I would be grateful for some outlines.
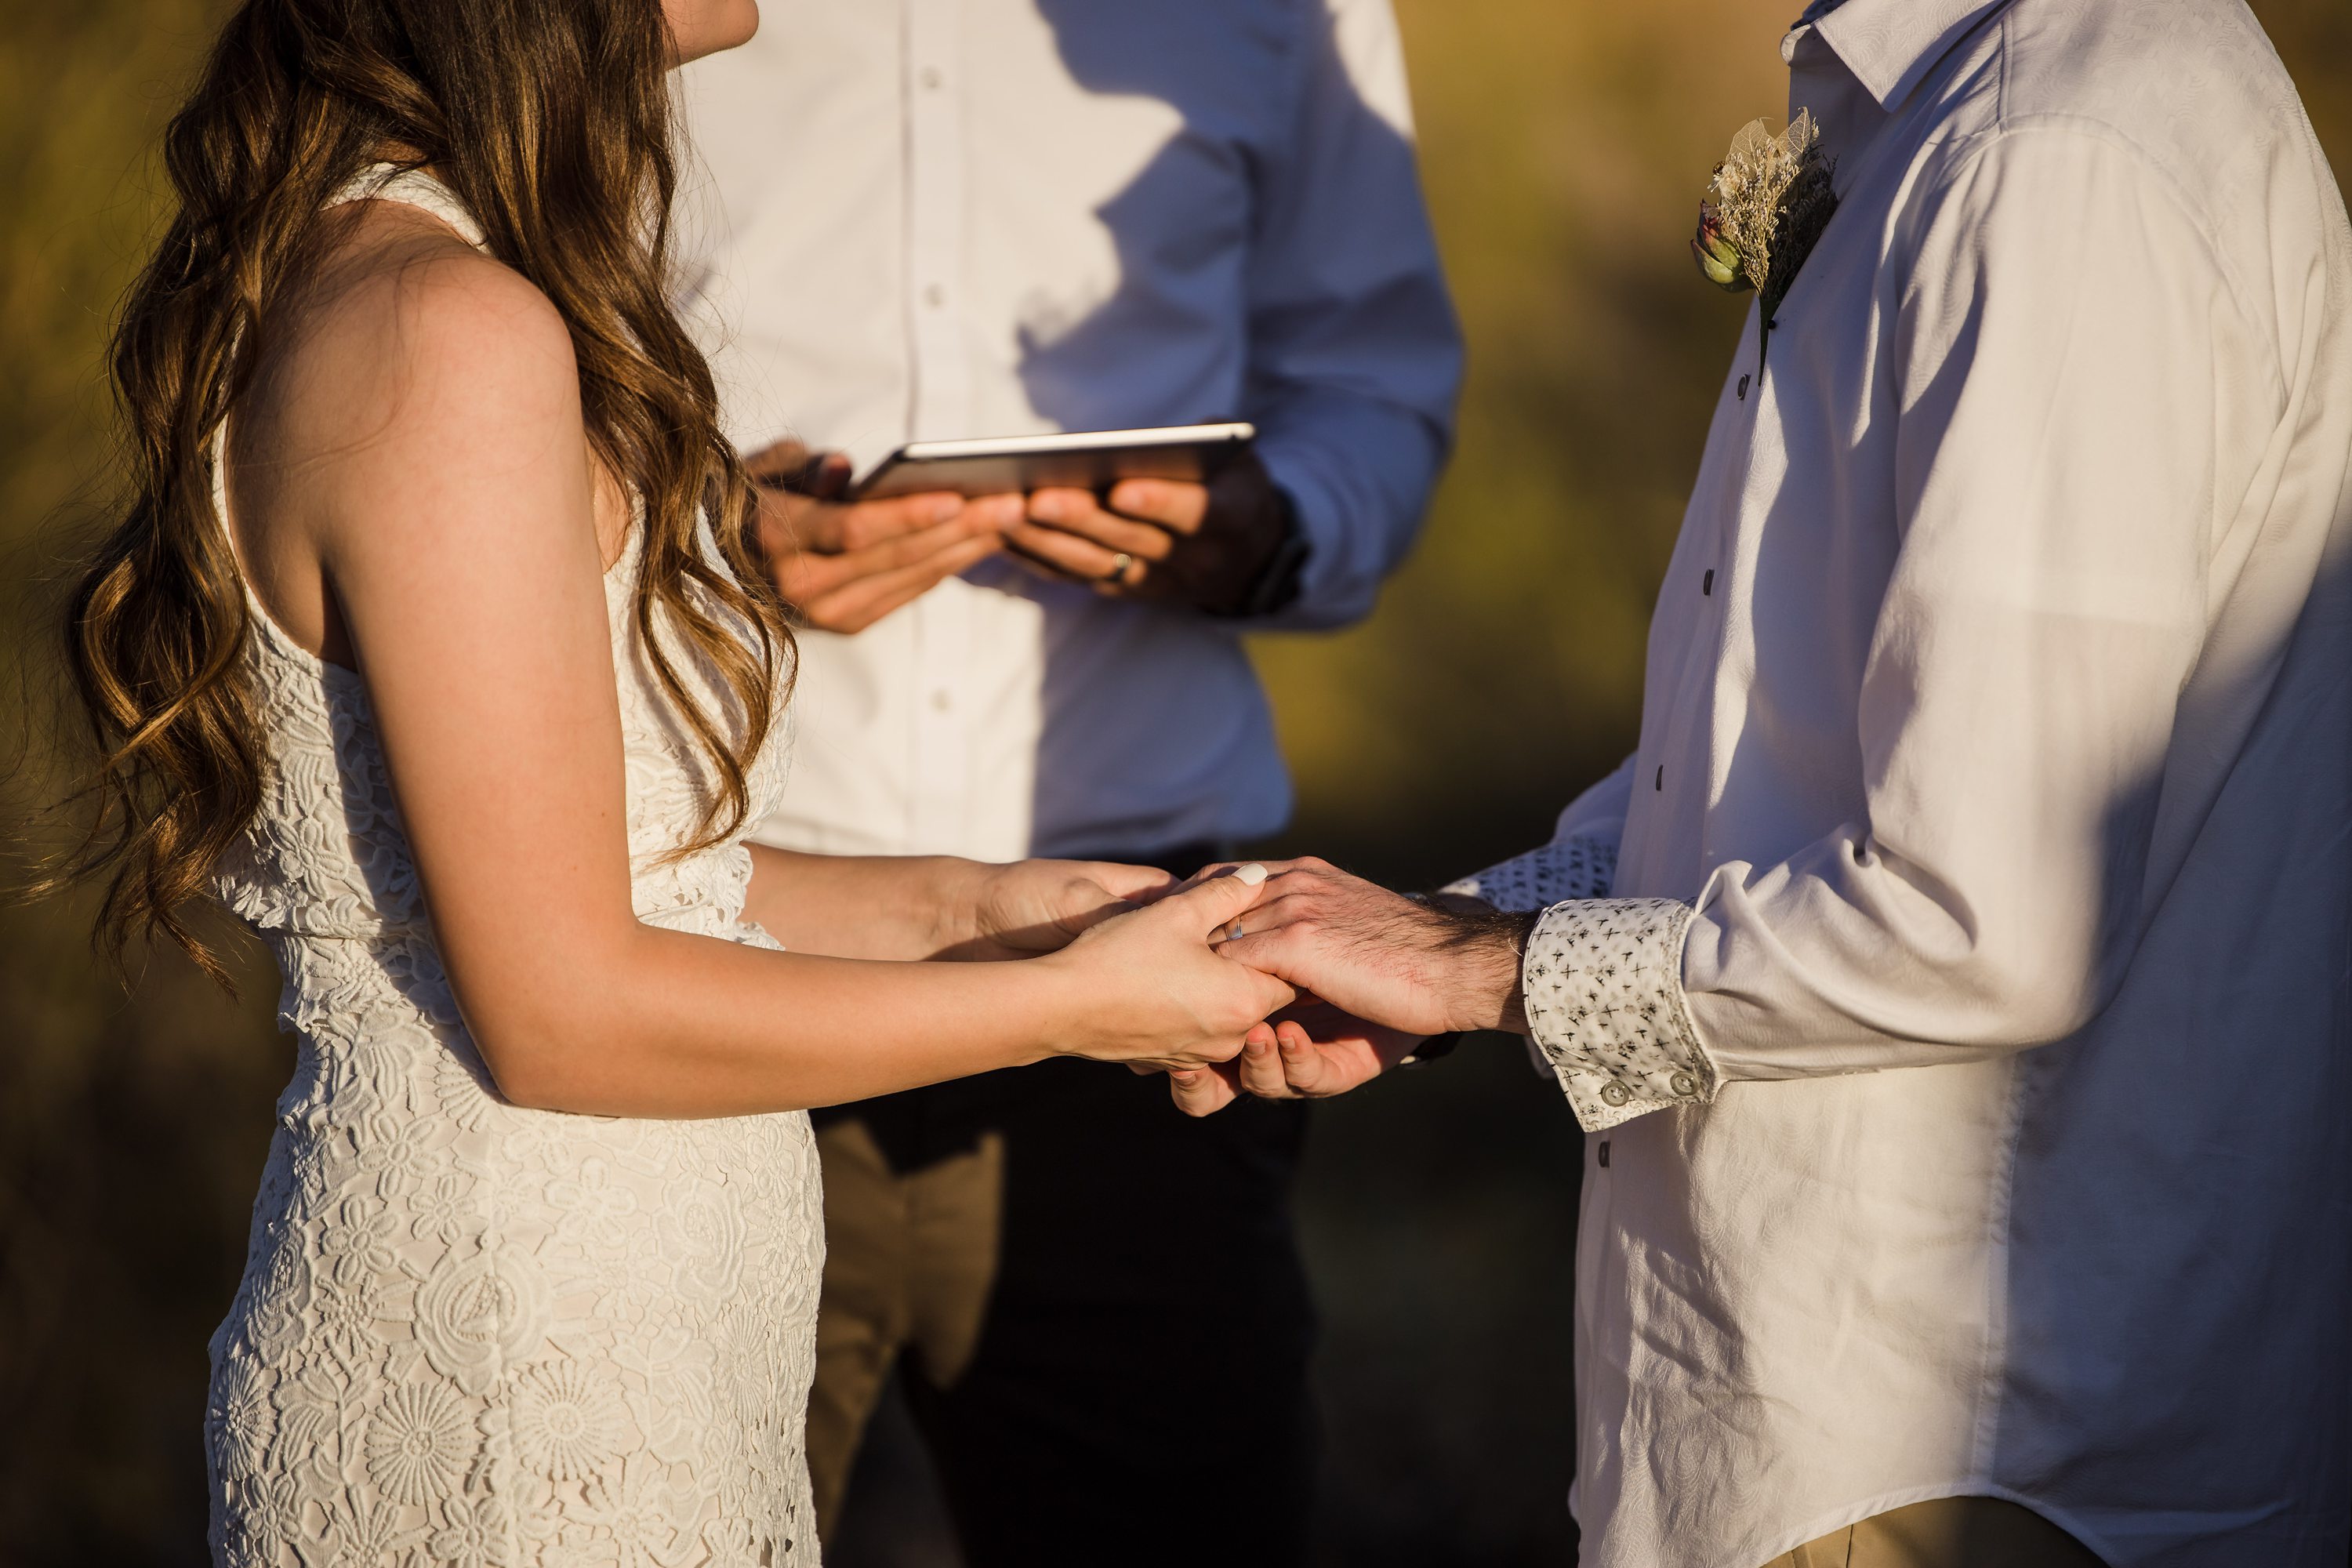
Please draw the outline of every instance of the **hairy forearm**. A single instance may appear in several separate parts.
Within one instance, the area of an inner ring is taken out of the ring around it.
[[[771,1112],[840,1103],[1036,1060],[1076,1047],[1104,1014],[1077,974],[1051,961],[995,964],[891,963],[768,950],[641,925],[590,961],[551,966],[531,984],[467,986],[463,971],[456,973],[461,1003],[470,992],[498,995],[498,1005],[465,1010],[480,1048],[503,1093],[531,1108],[613,1116],[695,1118]]]
[[[1449,980],[1451,1019],[1459,1029],[1491,1029],[1520,1034],[1528,1032],[1521,970],[1527,943],[1541,912],[1507,912],[1458,896],[1434,895],[1430,905],[1450,929],[1444,952]]]
[[[928,959],[971,937],[976,889],[985,869],[980,863],[950,857],[827,856],[755,846],[751,847],[754,868],[743,915],[794,952],[869,960]]]

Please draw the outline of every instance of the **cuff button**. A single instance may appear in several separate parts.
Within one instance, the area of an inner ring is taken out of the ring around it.
[[[1696,1085],[1690,1074],[1676,1071],[1670,1079],[1670,1086],[1675,1095],[1686,1098],[1694,1096],[1696,1092]]]
[[[1611,1107],[1622,1107],[1631,1098],[1629,1091],[1622,1084],[1612,1081],[1601,1089],[1601,1099]]]

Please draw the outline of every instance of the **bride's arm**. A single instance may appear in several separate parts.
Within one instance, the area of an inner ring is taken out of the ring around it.
[[[444,961],[465,1020],[504,1093],[534,1106],[622,1115],[698,1116],[782,1110],[847,1100],[1065,1052],[1190,1063],[1231,1056],[1250,1024],[1290,999],[1289,988],[1209,952],[1207,935],[1255,899],[1255,886],[1227,877],[1096,927],[1062,952],[1024,964],[904,964],[782,953],[645,926],[633,918],[624,810],[623,747],[597,543],[595,492],[568,333],[550,304],[514,273],[473,257],[449,257],[354,290],[300,354],[308,371],[268,459],[303,475],[297,514],[352,636]]]
[[[795,952],[868,959],[1014,958],[1059,950],[1080,931],[1137,901],[1167,890],[1176,879],[1154,868],[1103,862],[1029,861],[1000,866],[945,856],[862,857],[808,854],[753,845],[753,875],[744,916]]]

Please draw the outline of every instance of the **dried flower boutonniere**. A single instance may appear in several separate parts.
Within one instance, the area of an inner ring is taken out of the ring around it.
[[[1782,134],[1770,133],[1760,118],[1740,128],[1710,180],[1691,250],[1704,276],[1729,292],[1756,289],[1760,303],[1759,374],[1777,310],[1838,203],[1831,183],[1836,162],[1821,151],[1818,130],[1808,110],[1801,110]]]

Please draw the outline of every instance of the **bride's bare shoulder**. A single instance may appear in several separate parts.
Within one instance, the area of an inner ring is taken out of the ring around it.
[[[571,506],[588,510],[588,455],[572,344],[562,316],[539,289],[417,208],[375,200],[338,215],[314,265],[272,305],[252,336],[250,374],[230,411],[226,474],[229,526],[244,569],[270,612],[305,646],[339,663],[352,659],[329,578],[353,548],[423,552],[451,560],[444,535],[495,518],[498,527],[523,527],[540,500],[555,506],[555,526],[572,527]]]
[[[306,277],[274,303],[254,336],[252,370],[231,414],[229,451],[233,526],[264,586],[283,580],[293,619],[306,621],[308,563],[320,560],[341,527],[397,527],[421,505],[435,507],[434,486],[518,478],[517,465],[580,463],[585,452],[576,363],[565,321],[546,295],[517,271],[481,253],[425,211],[391,201],[368,201],[338,215]]]
[[[236,413],[238,426],[274,458],[299,466],[374,453],[399,458],[481,425],[519,428],[578,416],[577,368],[567,327],[549,298],[520,273],[475,249],[428,213],[404,204],[372,200],[338,215],[310,275],[278,303],[258,334],[253,372]]]

